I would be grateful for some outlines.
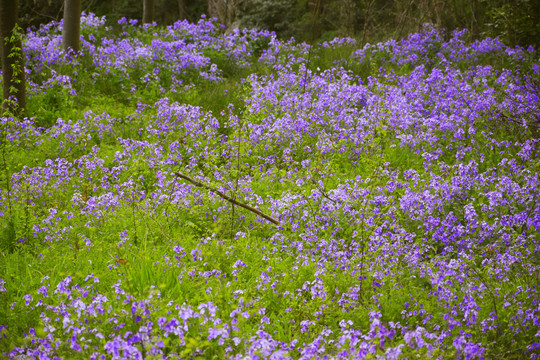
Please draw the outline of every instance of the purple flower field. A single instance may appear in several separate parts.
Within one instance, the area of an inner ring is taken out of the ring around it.
[[[405,39],[365,45],[346,37],[316,45],[280,40],[271,32],[255,30],[226,31],[211,18],[159,28],[124,19],[115,24],[86,13],[81,24],[81,52],[77,55],[62,52],[62,24],[55,22],[27,32],[23,40],[27,75],[29,118],[1,117],[3,166],[0,186],[0,354],[9,359],[539,359],[540,355],[540,59],[535,49],[510,48],[495,38],[469,42],[466,31],[441,31],[429,26]],[[178,172],[278,220],[275,224],[177,176]]]

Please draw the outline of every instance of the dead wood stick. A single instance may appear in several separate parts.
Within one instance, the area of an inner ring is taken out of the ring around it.
[[[195,186],[204,188],[218,195],[224,199],[235,205],[239,206],[256,214],[260,216],[274,224],[280,227],[280,222],[277,220],[250,206],[246,204],[240,202],[226,195],[222,192],[187,176],[182,174],[178,172],[174,172],[174,175],[192,183]]]

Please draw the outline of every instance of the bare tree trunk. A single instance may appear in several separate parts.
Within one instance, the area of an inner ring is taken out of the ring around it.
[[[444,14],[444,9],[445,1],[435,0],[433,2],[433,9],[435,17],[436,24],[439,29],[442,27],[441,14]]]
[[[143,0],[143,23],[145,24],[149,23],[153,23],[154,19],[154,14],[155,0]]]
[[[213,18],[217,18],[219,23],[223,24],[228,30],[236,19],[237,11],[241,0],[208,0],[208,13],[209,17]]]
[[[81,4],[81,0],[65,0],[64,5],[63,30],[63,47],[64,51],[69,52],[70,50],[76,53],[79,51],[80,26]]]
[[[213,18],[217,18],[219,23],[223,24],[223,25],[227,26],[227,5],[228,0],[208,0],[208,13],[209,17]]]
[[[26,105],[25,92],[24,58],[22,51],[22,46],[20,37],[14,34],[18,18],[18,0],[0,0],[0,36],[2,52],[3,94],[2,111],[8,111],[16,115],[23,114]]]

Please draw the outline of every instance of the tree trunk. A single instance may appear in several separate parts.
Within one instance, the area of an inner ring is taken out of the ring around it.
[[[76,53],[79,51],[80,26],[81,4],[81,0],[65,0],[64,5],[63,30],[63,47],[64,51],[68,52],[70,50]]]
[[[226,30],[230,30],[234,23],[237,19],[238,10],[241,0],[208,0],[208,4],[207,15],[211,18],[216,18],[220,24],[225,25]]]
[[[434,12],[436,24],[438,29],[442,29],[442,25],[441,14],[444,14],[444,10],[445,2],[443,1],[438,0],[434,0],[432,5]]]
[[[143,22],[144,24],[149,23],[153,23],[154,19],[154,6],[155,0],[143,0]]]
[[[2,112],[8,111],[15,115],[19,115],[23,113],[26,105],[25,92],[24,57],[23,58],[21,39],[16,33],[15,29],[18,18],[18,0],[0,0],[0,36],[2,52],[3,93]]]

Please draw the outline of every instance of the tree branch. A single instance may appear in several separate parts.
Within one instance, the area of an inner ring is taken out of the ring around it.
[[[209,191],[214,193],[233,204],[241,207],[254,213],[276,225],[280,227],[280,222],[277,220],[250,206],[246,204],[238,202],[237,200],[233,199],[222,192],[187,176],[182,174],[178,172],[173,172],[174,175],[183,179],[189,182],[198,187],[201,187]]]

